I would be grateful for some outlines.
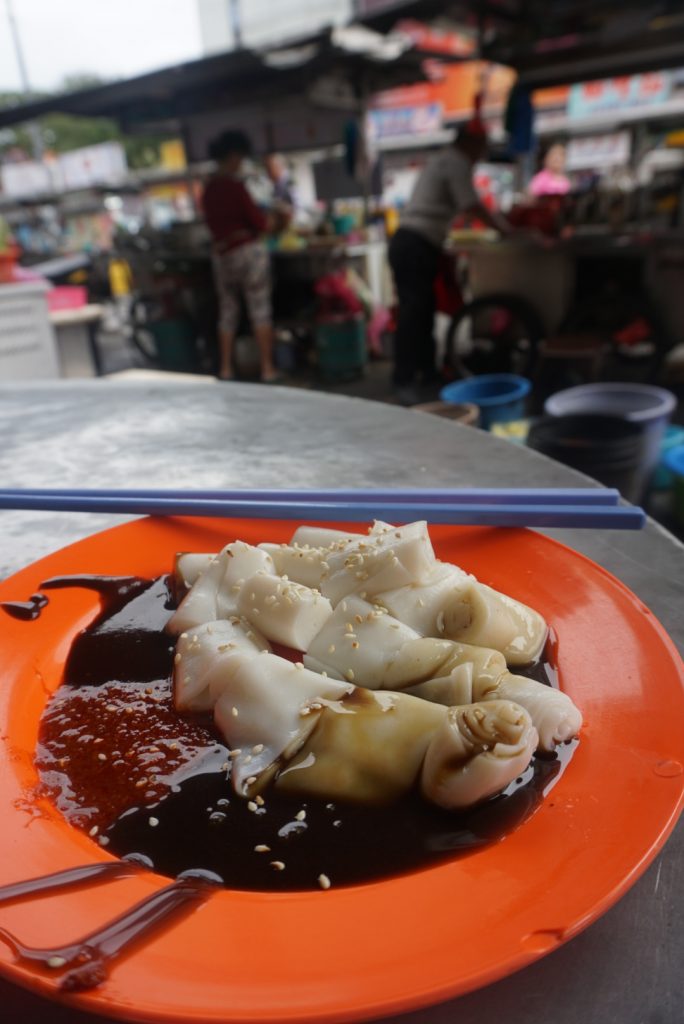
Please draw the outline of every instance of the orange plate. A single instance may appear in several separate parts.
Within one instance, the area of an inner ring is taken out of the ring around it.
[[[261,1022],[356,1020],[412,1009],[485,985],[547,953],[596,919],[632,885],[662,845],[677,819],[683,796],[684,698],[682,663],[659,623],[633,594],[601,568],[550,539],[529,531],[436,527],[431,532],[438,555],[477,574],[480,579],[536,607],[558,634],[561,685],[582,709],[586,721],[579,746],[564,775],[535,814],[502,841],[442,865],[362,886],[285,894],[221,891],[187,918],[113,966],[109,980],[92,992],[70,997],[58,996],[53,979],[17,963],[0,942],[0,970],[18,983],[92,1011],[136,1020]],[[39,720],[47,695],[56,688],[72,637],[94,616],[98,597],[87,591],[57,591],[37,622],[23,623],[2,615],[0,714],[0,884],[108,857],[106,853],[29,793],[36,778],[32,760]],[[0,586],[0,600],[25,600],[47,576],[69,573],[156,575],[168,570],[175,550],[216,550],[230,538],[283,541],[293,532],[291,522],[143,519],[88,538],[30,566]],[[147,872],[138,877],[1,908],[2,923],[30,945],[63,943],[83,934],[164,884],[162,877]]]

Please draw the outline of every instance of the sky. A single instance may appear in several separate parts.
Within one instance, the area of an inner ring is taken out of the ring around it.
[[[200,34],[196,0],[11,0],[19,30],[31,87],[38,89],[57,89],[65,76],[85,72],[96,73],[106,78],[123,78],[201,56]],[[0,90],[19,90],[20,80],[6,10],[6,0],[0,0]]]

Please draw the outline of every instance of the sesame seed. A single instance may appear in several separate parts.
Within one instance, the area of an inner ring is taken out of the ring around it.
[[[100,828],[96,825],[90,829],[89,833],[88,833],[90,837],[92,837],[96,836]]]
[[[327,875],[323,874],[318,876],[318,882],[321,888],[325,890],[329,889],[331,886],[330,880]]]
[[[234,749],[229,751],[229,755],[228,756],[232,759],[237,758],[242,752],[241,748],[236,748]]]
[[[353,681],[354,679],[354,673],[352,669],[348,669],[346,673],[345,672],[346,677],[349,681]]]
[[[281,861],[272,861],[271,866],[276,870],[281,871],[285,869],[285,864]]]
[[[99,844],[102,846],[106,846],[108,845],[110,841],[108,837],[106,836],[100,835],[98,838]]]
[[[64,957],[58,956],[51,956],[46,962],[48,967],[55,969],[61,968],[66,965],[67,961]]]
[[[259,844],[254,847],[255,852],[260,853],[270,852],[270,846],[263,844]]]
[[[148,819],[148,823],[150,827],[157,827],[159,823],[159,819],[155,817],[151,817]]]
[[[237,707],[233,706],[231,712],[232,716],[237,718],[239,713]]]
[[[304,666],[302,662],[296,662],[295,664],[295,668],[300,670],[304,668]]]
[[[256,755],[256,754],[260,754],[264,749],[264,745],[261,743],[259,743],[252,748],[252,753]]]
[[[175,664],[179,664],[182,659],[182,657],[180,653],[176,653],[174,657],[174,662]]]
[[[99,753],[98,756],[98,760],[102,761],[106,761],[107,759],[107,755],[103,753]]]
[[[265,800],[264,802],[264,798],[260,795],[255,796],[255,801],[259,807],[260,807],[264,806]]]
[[[298,821],[304,821],[306,817],[306,810],[302,809],[296,813],[294,818]]]
[[[253,785],[256,781],[257,777],[255,776],[249,776],[246,781],[246,785],[249,786]]]
[[[247,807],[249,811],[254,812],[256,811],[258,806],[255,802],[250,800],[247,804]]]

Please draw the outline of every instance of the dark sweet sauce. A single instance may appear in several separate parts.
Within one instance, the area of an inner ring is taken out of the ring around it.
[[[363,882],[434,864],[499,840],[533,813],[571,755],[575,743],[562,746],[556,754],[535,758],[525,773],[500,796],[466,812],[456,813],[436,809],[413,795],[387,808],[288,798],[269,790],[256,813],[231,790],[228,752],[209,717],[179,716],[173,707],[171,687],[172,643],[162,630],[174,604],[168,579],[74,577],[49,581],[46,586],[87,586],[100,592],[104,607],[94,622],[75,641],[66,664],[64,682],[47,707],[41,729],[36,761],[44,789],[68,819],[120,857],[136,854],[157,871],[173,878],[191,869],[214,873],[229,887],[256,890],[315,889],[322,873],[336,886]],[[554,683],[555,667],[550,658],[522,672],[547,683]]]

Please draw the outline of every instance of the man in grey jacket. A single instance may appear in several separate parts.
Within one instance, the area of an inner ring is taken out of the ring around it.
[[[420,400],[416,384],[433,382],[436,376],[433,327],[435,313],[434,282],[437,274],[440,254],[451,223],[458,214],[466,214],[477,218],[506,235],[512,230],[505,218],[488,210],[479,199],[473,183],[473,168],[487,153],[487,137],[482,123],[475,119],[459,130],[453,145],[429,160],[418,179],[397,231],[390,242],[389,257],[398,296],[398,323],[395,337],[394,384],[399,400],[404,404],[415,404]]]

